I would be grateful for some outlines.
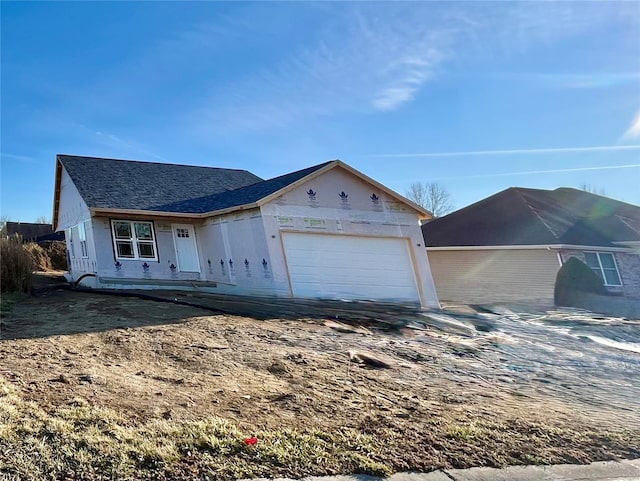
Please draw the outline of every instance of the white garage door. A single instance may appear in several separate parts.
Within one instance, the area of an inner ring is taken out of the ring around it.
[[[547,304],[553,304],[555,279],[560,266],[556,252],[544,249],[519,249],[505,250],[475,250],[428,251],[429,261],[435,283],[438,296],[441,300],[468,303],[514,302],[537,302]]]
[[[419,302],[419,295],[407,239],[382,238],[317,234],[283,233],[283,240],[288,269],[294,296],[305,298],[351,299],[363,299]]]

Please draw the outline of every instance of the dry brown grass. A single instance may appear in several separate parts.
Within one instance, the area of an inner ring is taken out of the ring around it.
[[[47,245],[45,250],[50,261],[51,269],[54,270],[60,270],[65,271],[68,269],[67,260],[67,253],[66,246],[65,242],[61,241],[50,241]]]
[[[410,470],[426,471],[442,467],[501,466],[512,464],[578,463],[640,455],[636,413],[612,410],[595,417],[583,413],[584,406],[523,387],[519,393],[514,384],[465,374],[479,358],[460,354],[444,337],[431,344],[411,341],[422,332],[386,333],[367,328],[343,333],[318,320],[257,320],[236,316],[212,315],[189,307],[58,290],[43,298],[30,298],[17,305],[4,326],[5,338],[0,344],[0,478],[16,479],[232,479],[257,476],[300,476],[355,472],[379,474]],[[391,369],[374,370],[349,362],[350,349],[363,350],[390,360]],[[255,446],[246,446],[242,440],[254,435],[260,440]]]
[[[31,275],[34,269],[33,262],[28,250],[24,248],[18,235],[9,237],[0,237],[0,288],[3,293],[18,292],[29,292],[31,285]]]
[[[24,244],[24,249],[30,256],[32,260],[34,270],[44,272],[54,270],[67,270],[66,246],[64,242],[52,241],[41,245],[34,243],[28,243]]]
[[[5,480],[82,479],[191,479],[203,474],[210,479],[235,479],[251,476],[267,476],[275,472],[302,473],[320,468],[321,472],[355,471],[382,475],[390,473],[388,467],[372,459],[379,455],[372,437],[347,430],[330,433],[321,432],[301,433],[290,430],[263,430],[252,433],[243,432],[233,423],[221,418],[213,417],[196,421],[153,419],[134,425],[113,410],[92,406],[82,399],[75,399],[51,413],[45,412],[36,402],[26,402],[9,383],[0,378],[0,474]],[[245,444],[244,440],[252,434],[258,435],[259,442],[254,446]]]
[[[51,270],[51,263],[49,257],[44,249],[39,245],[35,243],[31,242],[32,243],[24,243],[23,248],[31,258],[32,262],[33,270],[38,271],[46,271]]]

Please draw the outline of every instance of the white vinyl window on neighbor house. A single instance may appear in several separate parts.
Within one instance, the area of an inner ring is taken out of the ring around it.
[[[116,256],[117,259],[134,259],[157,260],[157,252],[153,226],[151,222],[112,220],[112,233]]]
[[[585,252],[585,262],[600,278],[603,282],[605,286],[620,286],[622,285],[620,276],[617,267],[613,253],[595,252]]]

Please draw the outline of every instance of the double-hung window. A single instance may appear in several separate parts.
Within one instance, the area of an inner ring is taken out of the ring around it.
[[[600,278],[603,282],[605,286],[620,286],[622,285],[620,276],[617,267],[613,253],[597,252],[585,252],[585,262]]]
[[[117,220],[112,220],[112,233],[116,256],[117,259],[142,259],[157,260],[157,251],[152,222],[145,222]]]
[[[69,251],[71,259],[75,259],[75,251],[73,239],[73,230],[74,229],[70,228],[66,230],[66,238],[68,239]]]
[[[81,251],[81,256],[86,259],[88,256],[85,221],[78,224],[78,234],[80,247]]]

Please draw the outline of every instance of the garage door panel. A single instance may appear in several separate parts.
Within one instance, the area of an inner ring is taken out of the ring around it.
[[[429,251],[429,258],[439,298],[443,300],[470,303],[503,302],[553,302],[555,278],[560,265],[555,252],[544,249],[516,249],[518,250],[438,251]]]
[[[294,296],[352,299],[398,300],[419,302],[419,295],[407,239],[397,238],[384,238],[315,234],[283,233],[283,240],[289,273]]]
[[[332,265],[338,267],[344,265],[345,256],[358,263],[359,266],[364,267],[369,263],[373,265],[380,263],[384,263],[390,267],[394,267],[394,261],[402,262],[402,266],[398,265],[398,268],[403,267],[408,256],[403,255],[399,256],[396,248],[395,252],[388,252],[377,250],[373,258],[371,252],[365,252],[355,249],[350,249],[351,246],[347,244],[344,250],[335,245],[330,249],[325,248],[321,244],[315,248],[307,248],[303,249],[297,248],[289,248],[288,252],[306,256],[320,260],[327,265]],[[380,247],[389,248],[388,242],[381,242]],[[382,241],[396,241],[393,239],[385,239]],[[341,239],[337,235],[336,239]],[[367,240],[362,243],[366,244]],[[365,244],[362,248],[366,248]],[[392,244],[393,247],[397,247]]]

